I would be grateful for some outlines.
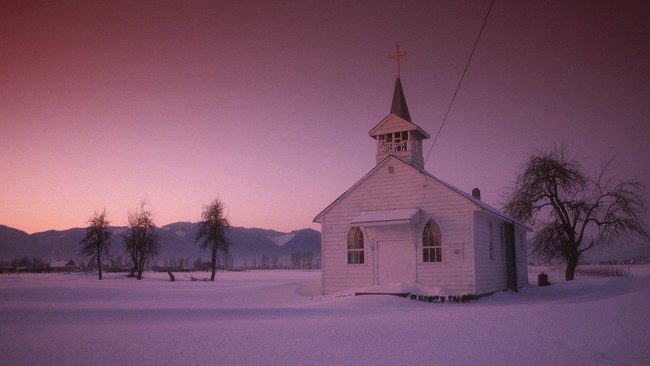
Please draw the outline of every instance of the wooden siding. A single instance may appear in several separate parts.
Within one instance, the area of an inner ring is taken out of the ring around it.
[[[476,254],[475,262],[476,266],[476,294],[482,294],[505,290],[507,287],[506,265],[501,238],[501,228],[506,221],[484,212],[476,212],[474,220],[475,252]],[[524,246],[524,250],[521,250],[520,234],[523,234],[525,239],[525,229],[518,225],[515,225],[515,246],[516,250],[517,282],[519,288],[528,285],[527,253]],[[494,257],[490,260],[489,245],[489,226],[491,223],[493,227],[494,237]]]
[[[476,293],[481,294],[504,290],[507,286],[505,255],[502,255],[503,251],[501,239],[501,227],[505,221],[483,212],[476,212],[474,219],[475,253],[476,253],[475,263],[476,267]],[[493,256],[491,260],[490,256],[490,240],[489,227],[491,223],[493,230]]]
[[[515,225],[515,240],[516,244],[517,264],[517,278],[518,286],[520,287],[529,286],[528,277],[528,256],[527,249],[526,230],[520,226]]]
[[[396,158],[388,158],[375,170],[320,216],[322,227],[322,261],[323,269],[322,290],[324,294],[373,285],[375,259],[373,248],[376,241],[384,238],[380,232],[388,230],[398,237],[407,237],[412,241],[415,237],[416,263],[416,278],[422,285],[437,286],[462,294],[475,293],[474,278],[474,245],[472,245],[474,212],[480,209],[456,192],[434,180]],[[347,235],[351,221],[365,211],[399,209],[419,207],[422,211],[418,220],[411,225],[381,229],[372,228],[365,230],[365,263],[361,265],[347,265]],[[430,218],[434,218],[440,227],[442,233],[443,259],[442,263],[422,263],[421,237],[424,226]]]

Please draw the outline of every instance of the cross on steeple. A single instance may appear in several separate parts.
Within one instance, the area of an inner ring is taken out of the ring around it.
[[[400,68],[399,57],[407,55],[407,51],[400,51],[399,47],[400,46],[396,44],[395,48],[395,52],[388,55],[389,59],[395,58],[396,60],[396,77],[400,79]]]

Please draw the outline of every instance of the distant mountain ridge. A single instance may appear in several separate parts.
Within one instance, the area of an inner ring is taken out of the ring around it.
[[[319,263],[321,242],[319,232],[310,228],[297,230],[286,233],[271,230],[256,228],[230,227],[226,233],[231,244],[230,251],[235,266],[250,266],[260,263],[263,255],[269,258],[277,256],[279,264],[287,266],[291,265],[291,254],[297,252],[312,253],[315,263]],[[59,258],[69,258],[87,262],[80,253],[80,241],[85,236],[86,228],[74,228],[60,231],[52,230],[31,234],[0,224],[0,260],[7,261],[22,257],[38,257],[47,262]],[[194,241],[198,228],[198,223],[184,222],[177,222],[156,228],[161,246],[161,250],[156,260],[161,266],[168,258],[186,258],[193,262],[198,258],[207,261],[210,255],[208,251],[201,251],[199,244]],[[117,226],[109,228],[112,232],[110,253],[111,257],[125,257],[123,236],[128,228]]]

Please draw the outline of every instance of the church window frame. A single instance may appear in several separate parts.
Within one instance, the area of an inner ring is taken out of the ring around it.
[[[443,263],[442,237],[442,233],[439,225],[432,219],[425,224],[422,235],[422,259],[423,263]]]
[[[354,226],[349,229],[347,237],[347,265],[360,265],[365,264],[365,239],[363,231],[360,226]]]
[[[401,131],[399,132],[395,132],[394,135],[393,139],[394,143],[393,145],[396,152],[404,151],[408,151],[409,132],[407,131]]]
[[[414,139],[410,131],[399,131],[397,132],[392,132],[378,135],[378,149],[380,154],[398,152],[406,152],[414,149],[413,148],[412,143],[408,143]]]

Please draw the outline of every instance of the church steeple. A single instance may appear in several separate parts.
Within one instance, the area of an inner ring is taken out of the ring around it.
[[[399,74],[399,57],[406,55],[406,51],[400,51],[396,44],[395,52],[389,54],[389,58],[396,58],[396,81],[391,108],[390,114],[385,118],[369,132],[369,135],[377,141],[377,145],[376,162],[378,163],[390,155],[397,157],[418,169],[423,171],[424,161],[422,154],[422,140],[430,138],[428,133],[423,130],[411,121],[411,119],[406,102]]]
[[[396,80],[391,109],[390,113],[398,116],[412,123],[410,116],[401,83],[400,76],[400,62],[399,58],[407,55],[407,52],[399,49],[399,45],[395,45],[395,52],[388,55],[389,59],[395,58],[396,62]]]
[[[398,116],[410,122],[412,122],[408,109],[400,79],[398,76],[396,80],[394,92],[392,102],[390,113]]]

